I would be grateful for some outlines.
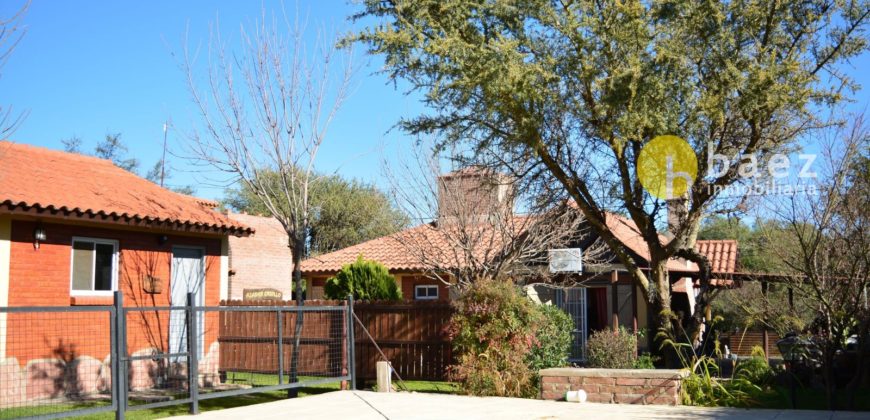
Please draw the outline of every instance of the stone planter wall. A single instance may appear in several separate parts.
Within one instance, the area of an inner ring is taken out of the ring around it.
[[[564,400],[566,392],[570,390],[584,390],[587,394],[587,401],[598,403],[678,405],[680,402],[680,393],[683,379],[687,376],[687,372],[680,370],[627,369],[552,368],[540,370],[541,380],[541,398],[548,400]]]

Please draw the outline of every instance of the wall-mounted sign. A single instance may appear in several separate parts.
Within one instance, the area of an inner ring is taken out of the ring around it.
[[[549,250],[549,271],[552,273],[582,272],[582,253],[580,248],[567,248],[565,249],[553,249]]]
[[[283,293],[275,289],[267,288],[260,289],[243,289],[243,300],[283,300]]]

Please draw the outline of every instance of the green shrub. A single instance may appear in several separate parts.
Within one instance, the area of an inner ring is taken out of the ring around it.
[[[324,295],[329,299],[344,299],[351,293],[355,299],[366,300],[399,300],[403,297],[394,276],[390,275],[387,268],[376,261],[366,260],[360,255],[355,262],[344,266],[335,276],[327,280],[324,287]]]
[[[635,335],[622,328],[615,333],[610,330],[604,330],[593,332],[587,342],[587,362],[590,367],[597,368],[630,369],[634,367],[637,342]]]
[[[572,336],[571,331],[575,328],[574,323],[570,316],[558,307],[551,305],[537,305],[536,308],[543,314],[544,322],[535,334],[536,342],[527,358],[529,367],[536,372],[541,369],[566,366],[572,345]]]
[[[657,359],[648,353],[644,353],[637,358],[634,362],[634,369],[655,369],[654,361]]]
[[[453,302],[455,311],[447,328],[457,356],[457,363],[450,368],[451,379],[459,382],[461,391],[469,395],[492,396],[533,397],[538,394],[536,373],[529,365],[527,356],[537,344],[536,334],[547,320],[535,304],[521,294],[517,287],[508,281],[486,279],[477,282]]]
[[[674,349],[684,367],[688,372],[688,376],[682,381],[681,394],[682,404],[687,405],[715,407],[716,406],[743,407],[749,407],[758,405],[759,398],[764,394],[765,389],[743,377],[736,376],[730,380],[718,378],[719,370],[716,359],[704,355],[696,356],[690,344],[678,342],[672,339],[666,339],[663,344]],[[688,353],[691,357],[685,357]]]
[[[750,358],[739,362],[735,369],[734,378],[745,379],[751,383],[761,386],[771,385],[775,376],[767,360],[763,349],[759,346],[754,346],[752,350]]]

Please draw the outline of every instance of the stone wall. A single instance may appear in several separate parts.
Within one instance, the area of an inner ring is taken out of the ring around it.
[[[78,400],[101,394],[108,395],[111,391],[112,376],[111,371],[111,360],[108,355],[102,362],[90,356],[80,356],[70,361],[53,358],[29,360],[23,367],[16,358],[0,359],[0,410],[21,405],[30,405],[41,401]],[[170,372],[158,373],[158,363],[153,359],[133,360],[128,366],[128,384],[131,391],[149,390],[155,387],[156,375],[172,380],[178,380],[177,389],[187,389],[187,367],[185,362],[173,364]],[[218,372],[220,349],[218,342],[213,342],[199,362],[199,386],[205,388],[214,387],[220,383]],[[132,357],[159,353],[157,349],[150,348],[134,352]]]
[[[587,394],[587,401],[598,403],[639,404],[679,405],[682,381],[688,374],[682,370],[625,369],[551,368],[540,371],[541,378],[541,398],[549,400],[564,400],[566,392],[570,390],[584,390]]]

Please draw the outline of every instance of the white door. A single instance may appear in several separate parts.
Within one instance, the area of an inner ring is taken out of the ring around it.
[[[200,248],[173,247],[172,254],[170,291],[170,306],[180,306],[187,305],[187,293],[195,293],[194,306],[204,306],[204,251]],[[187,328],[185,311],[174,310],[170,314],[169,344],[171,353],[187,353]],[[198,326],[198,341],[199,357],[203,355],[203,317],[200,313],[197,320]],[[172,358],[172,361],[184,361],[182,357]]]

